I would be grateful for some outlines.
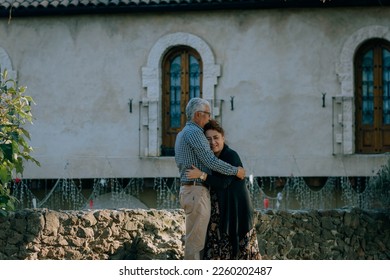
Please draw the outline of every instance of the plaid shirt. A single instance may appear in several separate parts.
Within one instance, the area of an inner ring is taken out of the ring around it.
[[[211,174],[211,170],[227,175],[236,175],[239,169],[217,158],[212,151],[202,128],[192,121],[188,121],[182,131],[177,136],[175,146],[175,160],[179,170],[181,183],[192,183],[186,176],[185,171],[193,165],[195,166],[204,172]],[[199,178],[196,181],[202,182]]]

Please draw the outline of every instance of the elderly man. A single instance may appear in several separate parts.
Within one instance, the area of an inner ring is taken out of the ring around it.
[[[181,185],[180,190],[180,203],[185,212],[186,218],[186,233],[184,259],[188,260],[201,259],[201,254],[205,244],[206,234],[211,212],[210,195],[207,187],[204,182],[206,175],[211,173],[211,170],[227,175],[235,175],[241,179],[245,178],[245,170],[241,167],[235,167],[220,160],[216,157],[210,148],[209,143],[204,134],[203,128],[205,124],[209,122],[211,116],[210,105],[207,100],[200,98],[192,98],[187,105],[186,110],[187,123],[183,129],[177,136],[175,146],[175,158],[180,174]],[[194,165],[204,172],[198,179],[190,181],[186,176],[186,170],[191,169]]]

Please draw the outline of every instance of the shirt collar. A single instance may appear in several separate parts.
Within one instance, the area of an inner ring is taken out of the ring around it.
[[[191,120],[187,122],[189,123],[196,126],[203,131],[203,128],[199,125],[193,121]]]

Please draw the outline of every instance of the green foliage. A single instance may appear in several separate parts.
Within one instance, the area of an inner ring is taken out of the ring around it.
[[[3,71],[0,75],[0,165],[0,215],[5,215],[7,211],[11,211],[15,209],[16,200],[10,193],[9,183],[12,179],[13,175],[16,176],[23,173],[24,165],[24,161],[32,161],[39,166],[39,162],[29,155],[33,150],[27,141],[30,140],[30,134],[22,126],[28,122],[32,124],[31,104],[35,101],[29,96],[24,95],[26,87],[19,87],[16,81],[8,78],[8,71]]]

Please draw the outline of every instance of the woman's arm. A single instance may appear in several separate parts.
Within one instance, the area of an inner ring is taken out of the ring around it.
[[[214,189],[219,190],[227,188],[233,181],[237,179],[235,176],[231,176],[220,174],[222,173],[214,172],[211,174],[207,174],[203,172],[196,167],[192,165],[192,169],[187,169],[186,174],[187,178],[192,179],[197,179],[203,176],[202,180],[208,185]],[[226,149],[221,155],[220,159],[234,166],[243,166],[239,156],[235,151],[230,149],[231,148],[226,147]]]
[[[229,176],[218,173],[214,174],[208,174],[202,171],[196,167],[192,165],[192,169],[187,169],[186,174],[187,178],[190,179],[197,179],[201,178],[205,183],[215,189],[223,189],[229,186],[231,182],[231,181],[235,179],[235,176]]]

